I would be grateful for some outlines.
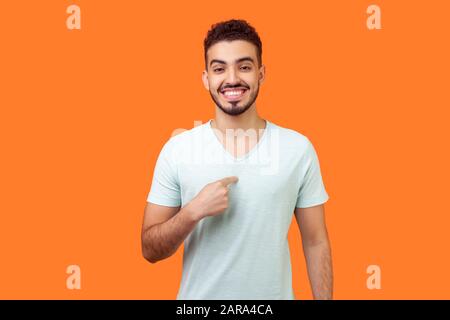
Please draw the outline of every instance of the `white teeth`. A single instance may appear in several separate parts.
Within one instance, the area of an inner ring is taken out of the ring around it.
[[[245,91],[226,91],[225,90],[224,95],[229,96],[236,96],[240,95]]]

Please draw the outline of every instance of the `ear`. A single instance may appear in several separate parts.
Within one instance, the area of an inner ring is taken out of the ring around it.
[[[259,84],[262,84],[264,82],[265,78],[265,65],[262,65],[259,70]]]
[[[202,79],[204,86],[205,87],[207,91],[209,91],[209,87],[208,74],[206,70],[203,70],[202,75]]]

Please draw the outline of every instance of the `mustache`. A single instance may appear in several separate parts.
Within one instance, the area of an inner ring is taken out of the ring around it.
[[[250,88],[246,85],[236,85],[232,86],[225,86],[219,89],[219,91],[222,91],[226,89],[241,88],[249,89]]]

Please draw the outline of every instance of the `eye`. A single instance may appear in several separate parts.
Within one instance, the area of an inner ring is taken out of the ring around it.
[[[241,69],[246,70],[246,71],[251,70],[251,67],[249,66],[245,66],[241,67]]]
[[[215,72],[219,72],[224,69],[222,68],[216,68],[212,70]]]

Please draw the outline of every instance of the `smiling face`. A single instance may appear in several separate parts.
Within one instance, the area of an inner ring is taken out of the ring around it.
[[[216,105],[225,113],[229,115],[240,115],[253,106],[258,95],[259,91],[259,86],[263,82],[265,74],[265,65],[259,66],[256,48],[252,43],[242,40],[234,40],[232,41],[221,41],[216,43],[209,48],[207,54],[207,70],[203,71],[202,79],[206,89],[209,90],[211,96]]]

